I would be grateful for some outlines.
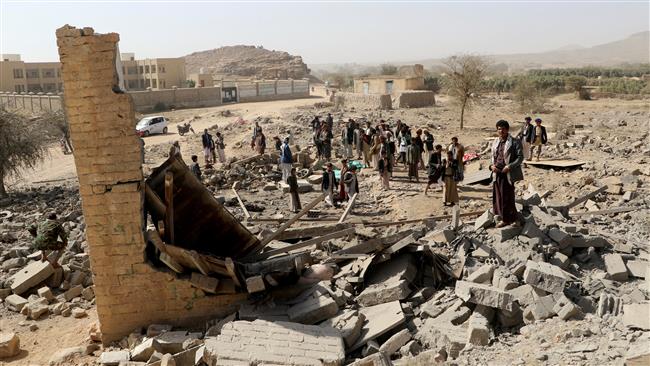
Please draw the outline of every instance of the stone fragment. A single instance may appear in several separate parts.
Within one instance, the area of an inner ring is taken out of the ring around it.
[[[160,361],[160,366],[176,366],[176,362],[173,355],[168,353],[166,354],[164,354]]]
[[[534,303],[531,304],[525,308],[523,314],[524,320],[528,323],[545,319],[552,317],[556,314],[553,310],[555,303],[555,299],[552,294],[547,296],[541,297]]]
[[[40,318],[40,317],[49,313],[49,309],[47,300],[40,297],[39,299],[28,303],[20,312],[24,314],[29,318],[35,320]]]
[[[76,297],[82,296],[81,295],[83,290],[83,286],[82,285],[78,285],[73,287],[72,287],[63,294],[66,301],[70,301]]]
[[[521,234],[529,238],[546,238],[546,236],[542,230],[533,222],[535,221],[529,221],[524,224],[524,225],[522,229]]]
[[[578,316],[582,313],[580,308],[569,299],[562,293],[557,300],[555,306],[554,304],[553,310],[560,318],[565,321]]]
[[[159,346],[159,350],[162,354],[167,353],[174,354],[183,351],[183,343],[190,337],[186,331],[169,331],[161,334],[155,337],[155,339]]]
[[[475,345],[484,346],[488,344],[493,333],[488,316],[489,312],[483,305],[477,305],[477,307],[469,318],[468,335],[467,343],[470,343]]]
[[[622,257],[618,254],[607,254],[603,256],[603,257],[608,275],[611,280],[622,282],[628,280],[628,273],[627,268],[624,263]]]
[[[103,365],[110,366],[118,366],[120,362],[125,361],[129,361],[129,351],[122,350],[118,351],[105,351],[100,355],[99,359],[99,363]]]
[[[521,234],[522,228],[517,226],[506,226],[501,228],[496,229],[493,235],[497,243],[504,242],[513,238]]]
[[[20,340],[18,336],[14,333],[0,333],[0,359],[8,358],[16,356],[20,353]]]
[[[87,316],[87,314],[85,310],[80,308],[75,308],[73,309],[72,310],[72,316],[75,318],[82,318]]]
[[[495,268],[492,278],[492,285],[500,290],[506,291],[515,288],[519,286],[519,282],[516,276],[512,274],[509,270],[504,267],[500,266],[500,267]]]
[[[477,284],[466,281],[456,281],[455,294],[465,301],[473,303],[501,309],[512,310],[512,303],[515,299],[508,292],[502,291],[494,287],[482,284]]]
[[[485,229],[494,224],[494,216],[490,210],[486,210],[480,217],[476,219],[474,226],[474,230],[477,231],[481,229]]]
[[[392,302],[368,307],[359,309],[360,314],[363,314],[366,320],[361,331],[361,335],[355,344],[347,349],[348,351],[352,351],[361,347],[369,340],[377,338],[393,329],[399,325],[405,323],[405,316],[399,301]]]
[[[569,265],[569,256],[565,255],[560,252],[556,252],[553,256],[549,261],[550,264],[557,266],[563,269],[566,269]]]
[[[389,357],[398,351],[402,346],[406,345],[407,342],[411,340],[411,334],[408,329],[403,329],[392,336],[387,340],[383,343],[379,349],[379,352],[384,354]]]
[[[51,291],[49,287],[43,287],[37,290],[38,296],[39,296],[46,299],[49,302],[53,301],[55,298]]]
[[[9,309],[16,312],[20,312],[24,306],[28,303],[28,300],[18,295],[13,294],[8,296],[7,296],[4,301]]]
[[[22,294],[31,288],[36,286],[47,279],[51,275],[53,274],[54,270],[52,266],[49,262],[35,261],[32,262],[22,269],[14,274],[9,280],[11,283],[11,288],[14,294],[20,295]]]
[[[330,327],[338,330],[345,343],[346,347],[352,346],[360,336],[362,327],[364,323],[365,319],[364,315],[355,310],[348,310],[339,315],[325,321],[320,324],[321,327]]]
[[[399,352],[402,357],[411,357],[415,356],[421,352],[422,350],[422,346],[416,341],[412,340],[402,347],[401,347]]]
[[[477,283],[491,283],[493,274],[495,269],[495,267],[489,264],[485,264],[470,274],[466,279],[466,281]]]
[[[133,348],[131,352],[131,360],[136,361],[145,362],[150,359],[154,351],[161,349],[158,343],[154,338],[145,338],[142,342]]]
[[[565,275],[559,267],[543,262],[536,262],[528,260],[526,264],[526,269],[523,278],[524,282],[538,288],[551,293],[563,291],[567,280]]]
[[[409,253],[402,254],[381,265],[371,269],[366,276],[367,282],[366,288],[357,296],[356,301],[361,305],[366,307],[378,304],[400,300],[407,298],[411,292],[410,284],[417,274],[417,269],[414,264],[412,255]]]
[[[496,310],[496,318],[497,322],[500,326],[505,328],[514,327],[519,325],[523,323],[523,313],[519,305],[515,303],[512,311],[501,309]]]

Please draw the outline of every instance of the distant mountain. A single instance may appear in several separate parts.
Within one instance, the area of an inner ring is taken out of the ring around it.
[[[505,64],[510,71],[522,70],[536,68],[570,67],[595,66],[615,66],[623,64],[650,63],[650,31],[644,31],[630,36],[624,39],[590,47],[584,47],[577,45],[569,45],[547,52],[498,55],[487,55],[496,64]],[[422,64],[428,69],[442,64],[442,59],[425,59],[406,62],[391,62],[396,65],[413,64],[417,63]],[[341,64],[315,64],[310,66],[316,71],[334,71],[345,66]],[[344,64],[346,65],[354,65],[353,69],[367,68],[379,65],[380,63],[357,64]]]
[[[272,79],[278,78],[283,79],[290,78],[297,79],[309,77],[310,70],[300,56],[295,56],[283,51],[268,50],[261,47],[241,45],[227,46],[205,51],[195,52],[184,57],[187,74],[201,72],[213,74],[216,78],[225,77],[248,77]]]

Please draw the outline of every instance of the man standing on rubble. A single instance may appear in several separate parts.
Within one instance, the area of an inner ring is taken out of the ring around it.
[[[520,140],[512,137],[509,133],[509,125],[507,121],[503,120],[499,120],[496,124],[498,137],[493,141],[492,148],[490,171],[492,171],[493,191],[493,213],[502,219],[496,226],[501,227],[511,224],[518,225],[518,221],[517,212],[515,204],[515,182],[523,180],[523,173],[521,167],[523,160],[523,150]]]
[[[333,118],[331,114],[332,113],[328,113],[328,114],[326,118],[326,125],[329,132],[330,133],[332,133],[333,129]]]
[[[204,133],[202,136],[202,144],[205,162],[206,167],[207,166],[211,164],[212,149],[213,141],[212,136],[209,134],[207,129],[204,129]]]
[[[352,146],[354,142],[354,137],[355,133],[354,122],[352,119],[349,119],[342,131],[342,140],[344,148],[344,158],[352,158]]]
[[[280,163],[282,174],[282,181],[286,182],[288,177],[291,173],[291,170],[293,162],[292,154],[291,150],[289,146],[289,139],[285,138],[283,143],[281,147],[280,156]]]
[[[299,196],[299,188],[296,173],[296,169],[292,167],[290,171],[290,174],[285,181],[289,185],[290,201],[290,208],[291,212],[296,213],[302,209]]]
[[[546,128],[542,126],[542,122],[541,118],[535,118],[536,126],[532,130],[530,151],[529,160],[532,160],[533,152],[536,147],[537,151],[536,156],[536,160],[539,161],[542,149],[542,146],[546,144],[548,139],[547,137]]]
[[[34,238],[34,248],[42,251],[41,261],[49,261],[53,267],[60,267],[58,261],[62,251],[67,245],[67,235],[61,223],[57,219],[56,213],[51,213],[47,215],[47,220],[38,225],[32,225],[28,230]],[[56,253],[52,260],[48,259],[48,255],[50,251],[55,251]]]
[[[533,131],[534,127],[531,123],[532,118],[529,116],[527,116],[523,125],[520,131],[517,136],[521,140],[523,148],[524,156],[525,159],[528,160],[530,159],[530,148]]]
[[[333,166],[331,162],[327,162],[326,165],[326,170],[323,174],[321,185],[322,190],[326,195],[325,202],[331,206],[335,206],[334,195],[334,191],[337,186],[337,181],[333,170]]]
[[[458,137],[453,136],[451,140],[452,141],[448,148],[448,151],[451,151],[453,158],[457,160],[458,165],[458,169],[460,181],[464,180],[464,159],[463,161],[465,151],[463,145],[459,143]]]
[[[418,171],[418,164],[420,163],[421,155],[420,149],[416,142],[416,138],[414,136],[411,140],[411,144],[407,146],[406,157],[406,163],[408,167],[408,177],[410,182],[414,177],[416,182],[419,182]]]

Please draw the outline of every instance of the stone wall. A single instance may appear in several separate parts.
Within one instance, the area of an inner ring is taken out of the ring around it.
[[[431,91],[409,90],[408,91],[404,91],[397,94],[395,100],[395,108],[413,108],[426,107],[435,105],[435,94]]]
[[[158,103],[163,103],[165,108],[194,108],[218,106],[222,104],[221,91],[221,87],[206,87],[202,88],[184,88],[157,90],[127,92],[133,99],[135,109],[139,112],[149,112],[153,111]]]
[[[351,107],[363,109],[380,109],[387,110],[392,108],[392,103],[391,96],[387,94],[382,95],[376,94],[365,95],[361,93],[337,92],[335,98],[343,100],[343,106],[347,108]]]
[[[113,86],[118,82],[115,65],[116,45],[120,37],[114,33],[98,35],[90,28],[78,29],[68,26],[56,30],[64,87],[66,91],[65,108],[70,124],[72,142],[75,147],[75,163],[77,171],[94,282],[98,316],[104,344],[119,339],[135,329],[153,323],[170,323],[176,325],[192,325],[209,318],[226,315],[235,309],[237,304],[245,299],[245,295],[206,296],[201,290],[191,287],[189,281],[179,279],[170,272],[152,267],[146,259],[143,229],[143,197],[142,148],[133,128],[134,105],[130,95],[113,92]]]
[[[306,98],[310,96],[309,87],[309,82],[306,80],[274,80],[270,81],[255,81],[237,82],[236,84],[238,91],[238,102],[256,102],[276,100],[284,100],[289,99]]]

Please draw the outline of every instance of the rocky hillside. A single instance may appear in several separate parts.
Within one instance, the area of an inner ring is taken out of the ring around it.
[[[186,68],[187,73],[198,73],[202,67],[205,73],[216,75],[244,76],[271,79],[276,78],[284,79],[291,78],[297,79],[307,77],[311,72],[300,56],[295,56],[283,51],[273,51],[253,46],[238,45],[236,46],[227,46],[211,50],[196,52],[185,56]]]

